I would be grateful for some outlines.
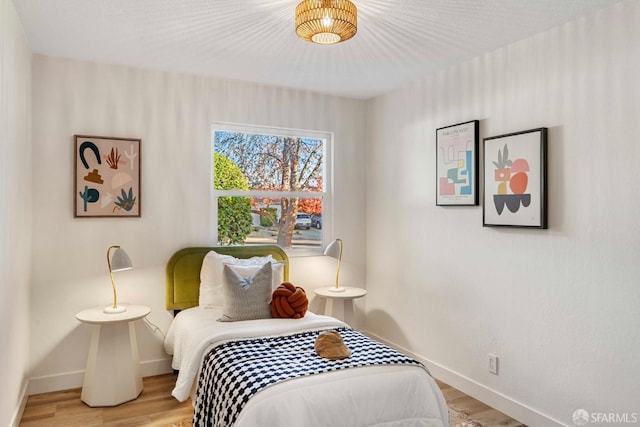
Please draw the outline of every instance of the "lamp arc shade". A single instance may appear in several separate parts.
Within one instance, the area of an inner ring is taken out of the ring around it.
[[[115,245],[108,247],[107,254],[107,262],[112,286],[113,296],[113,304],[104,308],[104,313],[113,314],[121,313],[126,311],[126,306],[117,306],[117,295],[114,277],[113,276],[113,272],[129,270],[133,268],[131,260],[125,251],[120,246]],[[114,250],[113,255],[111,255],[111,250]]]
[[[343,240],[338,238],[334,240],[326,247],[324,251],[324,255],[334,258],[338,260],[336,274],[335,287],[328,289],[332,292],[343,292],[346,290],[339,286],[339,275],[341,266],[341,262],[343,249]]]

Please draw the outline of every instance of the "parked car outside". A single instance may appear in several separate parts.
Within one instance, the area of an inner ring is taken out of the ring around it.
[[[307,230],[311,228],[311,218],[309,214],[305,213],[297,213],[295,225],[296,230],[297,229],[307,229]]]
[[[311,215],[311,226],[315,228],[320,229],[322,228],[322,215],[320,214],[315,214]]]

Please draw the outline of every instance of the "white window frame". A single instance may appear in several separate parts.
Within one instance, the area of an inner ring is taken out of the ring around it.
[[[333,152],[334,136],[332,132],[324,131],[314,131],[286,128],[242,124],[221,122],[212,122],[210,132],[210,154],[209,158],[210,170],[209,176],[210,180],[211,231],[214,241],[218,242],[217,228],[218,197],[226,196],[257,197],[289,197],[312,198],[322,198],[322,244],[320,248],[285,248],[286,253],[291,257],[322,255],[324,249],[333,239],[333,198],[334,193],[333,178]],[[213,159],[215,151],[214,144],[216,131],[224,131],[294,137],[310,138],[323,140],[323,192],[259,191],[229,190],[216,190],[213,185],[214,169]]]

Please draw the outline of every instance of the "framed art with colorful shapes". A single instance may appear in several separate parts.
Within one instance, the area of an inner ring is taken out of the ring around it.
[[[74,217],[78,218],[95,217],[141,217],[141,173],[140,169],[141,153],[141,139],[78,135],[74,135]]]
[[[479,134],[479,120],[475,120],[467,122],[440,128],[436,130],[436,205],[445,206],[478,205],[478,156]]]
[[[483,226],[525,227],[547,229],[547,128],[538,128],[529,130],[485,138],[483,142],[483,168],[484,172],[483,189],[484,198],[483,205]]]

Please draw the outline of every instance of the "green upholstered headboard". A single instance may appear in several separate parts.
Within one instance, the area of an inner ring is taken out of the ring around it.
[[[281,247],[274,245],[246,245],[242,246],[190,247],[182,249],[173,254],[167,263],[166,272],[166,310],[181,310],[199,305],[200,271],[204,258],[209,251],[213,250],[220,254],[230,255],[239,258],[250,258],[254,256],[263,256],[272,255],[276,260],[285,261],[284,272],[284,279],[288,281],[289,273],[289,267],[288,256]]]

